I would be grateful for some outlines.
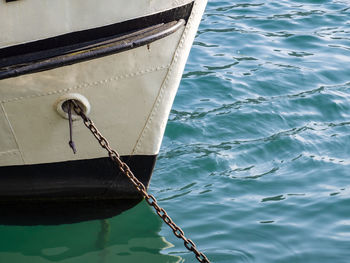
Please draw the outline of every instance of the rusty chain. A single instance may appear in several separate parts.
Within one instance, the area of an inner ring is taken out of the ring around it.
[[[184,240],[184,245],[188,250],[193,252],[197,260],[202,263],[210,263],[209,259],[201,252],[197,248],[193,241],[185,237],[184,231],[178,226],[174,222],[169,216],[165,210],[158,205],[156,198],[152,195],[147,193],[146,187],[138,180],[129,167],[126,163],[121,160],[120,156],[117,151],[113,150],[110,146],[107,140],[99,131],[91,119],[87,117],[81,107],[72,99],[69,104],[73,106],[73,109],[82,119],[85,126],[87,127],[97,140],[101,146],[103,148],[107,151],[109,156],[117,165],[119,169],[123,174],[127,176],[138,192],[142,194],[148,204],[155,209],[156,212],[163,221],[172,229],[175,236],[180,239]]]

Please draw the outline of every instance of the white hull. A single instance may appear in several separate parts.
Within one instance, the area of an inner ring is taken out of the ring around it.
[[[57,113],[55,103],[63,94],[78,93],[86,97],[92,106],[90,116],[115,149],[122,155],[158,155],[167,120],[183,71],[188,55],[206,4],[206,0],[196,0],[190,17],[186,25],[171,34],[148,45],[115,54],[52,69],[0,80],[0,166],[12,166],[62,162],[70,160],[82,160],[105,157],[105,153],[80,121],[74,121],[74,139],[79,152],[75,156],[68,146],[68,122]],[[54,1],[33,0],[8,3],[10,12],[4,12],[5,8],[0,5],[0,21],[8,19],[15,13],[23,14],[23,20],[35,28],[41,23],[35,14],[26,11],[33,9],[26,5],[42,4],[52,11],[41,12],[40,20],[51,22],[30,34],[16,21],[5,29],[6,33],[1,35],[0,45],[4,47],[89,28],[125,20],[172,8],[191,1],[140,1],[128,9],[125,5],[125,1],[108,0],[96,2],[87,0],[67,1],[60,0]],[[94,15],[94,19],[89,19],[88,11]],[[62,23],[62,17],[70,17]],[[102,8],[95,8],[101,4]]]
[[[190,3],[194,0],[139,0],[130,2],[126,0],[73,0],[18,0],[13,2],[5,3],[5,1],[1,1],[0,6],[0,22],[1,28],[0,43],[0,47],[12,46],[18,44],[24,43],[82,30],[99,27],[153,14],[157,13]],[[206,0],[196,1],[197,2],[206,2]]]

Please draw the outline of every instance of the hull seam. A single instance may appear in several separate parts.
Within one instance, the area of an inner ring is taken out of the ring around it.
[[[154,118],[163,98],[165,90],[168,87],[169,83],[169,79],[170,79],[172,75],[173,69],[177,64],[178,58],[180,55],[180,53],[183,48],[185,41],[185,40],[192,25],[192,22],[194,18],[197,4],[197,1],[195,1],[193,6],[192,13],[185,28],[177,49],[176,49],[174,57],[170,66],[166,77],[164,81],[157,97],[156,102],[147,121],[145,126],[142,131],[140,136],[136,143],[134,148],[131,154],[135,154],[135,152],[138,152],[142,145],[145,135],[148,131],[151,124]]]
[[[21,159],[23,163],[24,165],[25,163],[25,162],[21,151],[19,145],[18,140],[16,136],[13,128],[6,112],[4,107],[3,103],[0,103],[1,105],[1,107],[5,117],[10,129],[14,140],[17,146],[19,154],[20,154]],[[10,151],[2,153],[1,154],[1,155],[5,153],[13,152],[15,151]]]
[[[9,99],[0,101],[2,104],[10,102],[19,101],[32,98],[47,96],[56,94],[65,93],[74,90],[82,89],[100,85],[106,83],[123,79],[132,78],[130,77],[140,76],[145,74],[154,72],[166,69],[170,67],[169,63],[168,65],[157,66],[159,67],[150,68],[143,70],[122,75],[116,76],[110,78],[97,81],[89,83],[79,84],[73,87],[69,88],[67,88],[55,91],[51,91],[46,93],[40,94],[34,94],[29,96],[19,97]]]

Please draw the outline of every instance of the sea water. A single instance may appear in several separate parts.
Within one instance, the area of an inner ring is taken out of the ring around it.
[[[350,263],[350,0],[254,0],[250,1],[210,0],[192,49],[178,93],[172,109],[158,161],[154,172],[149,191],[155,195],[174,220],[213,262],[299,263]],[[145,203],[141,204],[111,219],[53,226],[0,226],[0,262],[58,262],[109,262],[197,262],[193,256]]]

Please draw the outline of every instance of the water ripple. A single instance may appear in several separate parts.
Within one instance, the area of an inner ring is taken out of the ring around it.
[[[164,178],[170,173],[176,175],[165,181],[164,188],[171,181],[182,186],[164,193],[164,198],[175,196],[171,201],[176,203],[175,207],[180,210],[181,197],[175,197],[190,190],[177,191],[186,184],[181,180],[194,180],[198,184],[190,188],[192,192],[186,195],[186,203],[193,205],[183,213],[198,215],[197,236],[202,237],[205,228],[212,242],[202,240],[214,262],[301,262],[329,262],[346,263],[350,255],[346,208],[350,203],[350,179],[348,175],[350,167],[350,91],[350,29],[348,0],[320,1],[244,1],[233,3],[225,1],[210,1],[189,60],[183,80],[171,114],[159,161],[165,168],[161,172]],[[247,259],[236,257],[234,248],[238,248],[252,256]],[[214,228],[209,227],[211,221],[216,223]],[[195,223],[186,221],[190,226]]]

